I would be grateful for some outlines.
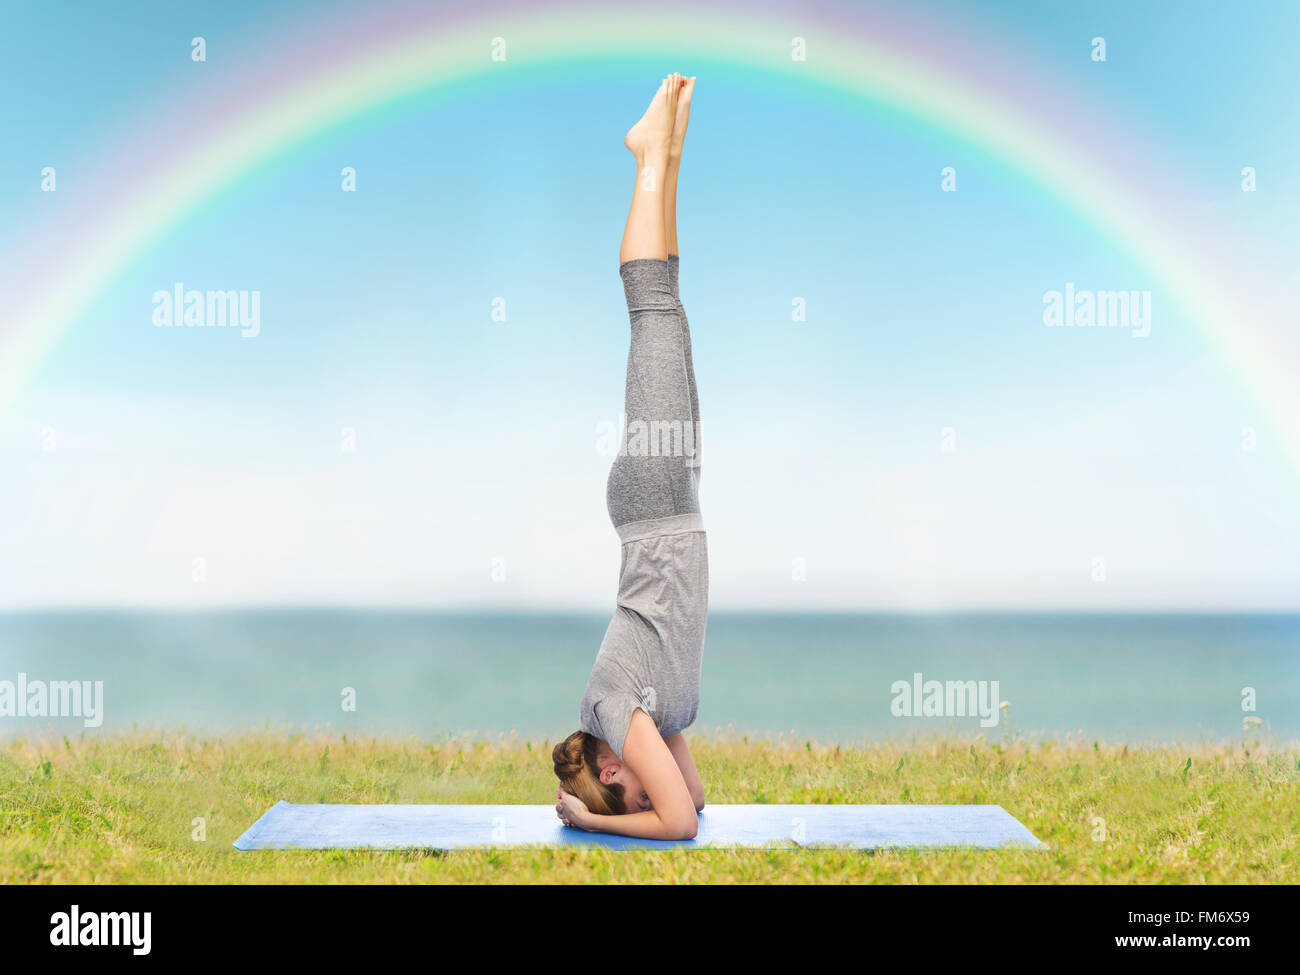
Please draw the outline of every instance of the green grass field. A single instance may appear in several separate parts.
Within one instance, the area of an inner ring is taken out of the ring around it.
[[[229,844],[275,802],[545,803],[554,795],[548,743],[455,739],[429,744],[416,740],[254,733],[217,736],[154,732],[125,737],[0,741],[0,880],[10,883],[584,882],[1179,883],[1295,883],[1300,838],[1300,748],[1281,749],[1248,739],[1231,746],[1110,747],[1091,742],[991,744],[930,740],[846,748],[781,738],[752,741],[722,735],[691,738],[711,803],[999,803],[1051,846],[1049,851],[682,850],[622,853],[601,850],[541,849],[452,852],[237,852]],[[196,838],[194,820],[203,819],[205,835]]]

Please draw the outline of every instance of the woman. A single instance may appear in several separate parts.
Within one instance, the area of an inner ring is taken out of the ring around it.
[[[702,784],[682,732],[696,719],[707,606],[707,548],[698,501],[698,406],[687,321],[677,295],[676,182],[695,78],[673,74],[664,80],[643,117],[629,130],[624,143],[636,158],[637,178],[620,251],[620,270],[632,328],[625,396],[626,432],[607,484],[607,508],[623,546],[617,609],[601,644],[580,708],[580,728],[552,751],[558,779],[556,813],[567,826],[664,841],[694,838],[704,801]]]

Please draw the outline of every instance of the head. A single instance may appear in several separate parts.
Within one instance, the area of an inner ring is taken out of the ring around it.
[[[554,747],[552,755],[555,773],[564,789],[581,800],[592,813],[614,815],[649,810],[652,806],[639,780],[604,741],[582,731],[576,731]]]

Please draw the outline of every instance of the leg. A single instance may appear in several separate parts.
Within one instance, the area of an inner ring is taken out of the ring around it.
[[[667,259],[645,258],[623,262],[620,266],[631,326],[625,390],[626,427],[619,456],[614,460],[607,485],[607,504],[614,526],[683,514],[698,513],[698,471],[694,464],[696,434],[685,350],[686,329],[670,286]]]
[[[664,190],[679,84],[674,75],[664,80],[643,117],[630,129],[625,138],[625,144],[635,157],[637,170],[632,200],[620,249],[620,263],[640,259],[666,260],[668,251],[664,225]]]
[[[683,352],[689,392],[690,414],[694,432],[694,451],[691,460],[696,470],[696,477],[698,481],[701,455],[700,416],[696,383],[694,371],[689,323],[680,300],[678,286],[679,256],[671,252],[668,257],[669,287],[676,305],[683,333]]]
[[[646,114],[629,133],[626,143],[637,159],[637,182],[620,251],[620,270],[632,328],[625,389],[626,430],[620,452],[613,465],[607,486],[607,503],[614,526],[699,511],[695,475],[690,462],[694,451],[694,418],[685,352],[686,329],[670,283],[663,192],[679,79],[671,76],[660,89]]]
[[[684,354],[690,392],[691,414],[695,429],[695,453],[693,459],[698,472],[700,462],[699,409],[693,362],[689,324],[680,300],[678,285],[679,255],[676,220],[676,203],[678,178],[694,85],[697,78],[693,76],[682,79],[678,100],[672,140],[670,144],[664,195],[664,220],[669,266],[670,287],[684,328]]]
[[[667,250],[668,255],[679,254],[676,221],[676,199],[678,175],[686,131],[688,126],[690,105],[696,78],[681,78],[675,113],[673,131],[669,146],[664,196],[664,219]]]

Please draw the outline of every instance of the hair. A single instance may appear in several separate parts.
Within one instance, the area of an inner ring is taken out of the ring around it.
[[[579,729],[554,747],[552,754],[555,774],[566,791],[580,799],[592,813],[607,815],[620,815],[627,812],[623,784],[604,785],[599,778],[598,751],[603,741]]]

